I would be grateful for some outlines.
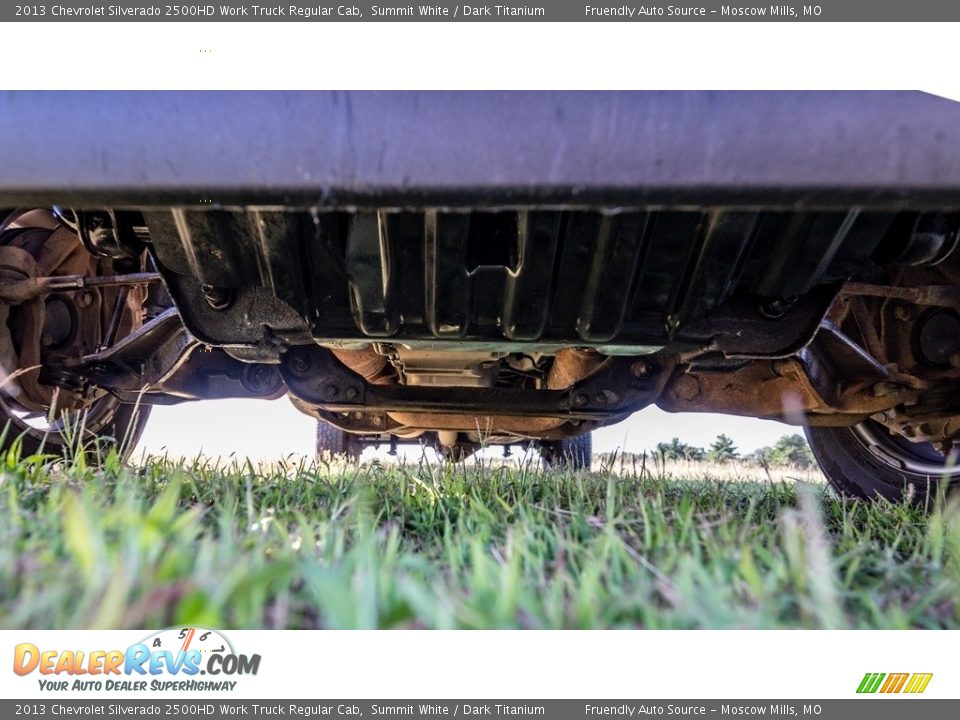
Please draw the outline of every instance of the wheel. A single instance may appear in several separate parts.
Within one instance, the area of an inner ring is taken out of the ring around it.
[[[592,433],[584,433],[584,434],[558,441],[546,441],[541,443],[540,450],[542,458],[547,466],[572,470],[590,470],[592,458]]]
[[[4,452],[19,440],[24,454],[52,453],[71,458],[82,448],[88,463],[98,464],[113,447],[124,457],[129,454],[142,434],[151,408],[126,404],[97,388],[58,386],[43,374],[63,358],[80,356],[121,339],[140,326],[146,293],[141,289],[102,288],[50,295],[16,304],[0,303],[0,367],[3,371],[0,392],[0,447]],[[42,276],[115,274],[113,261],[95,258],[86,251],[76,233],[48,210],[11,210],[0,224],[0,278],[9,282]]]
[[[807,427],[806,434],[816,459],[831,485],[842,496],[863,499],[883,498],[895,502],[908,501],[927,507],[935,496],[942,482],[954,487],[960,477],[960,465],[955,454],[945,456],[929,443],[914,443],[890,433],[881,425],[870,420],[852,427]]]
[[[95,402],[83,410],[62,412],[51,422],[45,417],[19,408],[4,395],[0,393],[0,449],[7,451],[19,440],[24,455],[52,454],[71,459],[81,448],[85,451],[87,464],[98,465],[111,449],[116,449],[122,459],[128,457],[140,439],[150,415],[151,407],[121,403],[110,395]]]
[[[338,456],[345,457],[350,461],[357,462],[360,458],[363,448],[357,436],[330,425],[322,421],[318,421],[316,433],[316,455],[318,460],[331,459]]]

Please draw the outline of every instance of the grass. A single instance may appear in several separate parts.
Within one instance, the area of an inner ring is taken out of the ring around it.
[[[112,456],[96,471],[81,460],[65,465],[44,457],[19,457],[15,450],[0,458],[0,626],[7,628],[135,628],[195,624],[224,628],[960,628],[960,512],[942,505],[929,517],[910,507],[841,502],[820,484],[672,476],[667,469],[648,469],[640,476],[611,473],[549,474],[530,466],[348,466],[278,463],[271,465],[154,459],[128,467]]]

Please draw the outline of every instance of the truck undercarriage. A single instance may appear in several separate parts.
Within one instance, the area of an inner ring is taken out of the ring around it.
[[[0,173],[0,198],[7,207],[0,229],[0,358],[7,373],[1,409],[23,431],[49,442],[69,414],[85,409],[88,432],[98,436],[138,425],[130,409],[209,398],[289,396],[298,409],[352,436],[427,441],[456,458],[485,443],[540,443],[556,456],[575,439],[653,403],[669,411],[711,411],[775,419],[805,427],[833,485],[852,496],[927,496],[941,478],[952,479],[960,417],[960,106],[924,95],[891,93],[640,93],[72,94],[12,94],[1,102],[0,139],[15,151]],[[168,119],[176,114],[214,147],[201,147],[156,118],[146,130],[138,119],[145,109]],[[79,147],[62,143],[62,116],[93,115]]]

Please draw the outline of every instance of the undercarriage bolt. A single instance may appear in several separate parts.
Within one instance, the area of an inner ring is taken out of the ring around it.
[[[207,284],[201,284],[201,292],[206,302],[212,309],[220,311],[226,310],[232,304],[233,294],[230,289],[215,286]]]
[[[646,362],[641,360],[632,365],[631,370],[633,375],[638,378],[645,378],[651,373],[651,366]]]
[[[306,377],[309,373],[312,365],[310,357],[306,353],[296,350],[292,350],[288,365],[292,374],[299,377]]]
[[[700,395],[702,390],[700,382],[698,378],[691,375],[685,374],[678,379],[674,386],[674,392],[678,398],[688,402],[695,400]]]
[[[586,406],[589,402],[589,398],[585,393],[579,393],[574,396],[573,400],[574,406],[581,407]]]
[[[94,300],[93,295],[90,291],[84,290],[76,293],[75,299],[77,306],[81,308],[86,308],[91,306]]]
[[[262,364],[246,366],[241,381],[244,386],[251,392],[256,394],[269,392],[278,388],[281,381],[278,373],[274,366]]]
[[[348,399],[355,399],[358,395],[358,391],[354,388],[346,388],[345,394]]]
[[[797,298],[789,297],[787,298],[774,298],[765,300],[760,303],[759,308],[760,314],[769,319],[778,319],[784,316],[795,303]]]

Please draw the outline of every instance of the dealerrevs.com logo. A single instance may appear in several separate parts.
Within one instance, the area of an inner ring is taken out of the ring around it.
[[[237,684],[236,676],[257,675],[261,660],[260,654],[247,655],[235,652],[229,641],[219,632],[207,628],[185,627],[164,630],[126,648],[107,650],[48,649],[29,643],[20,643],[15,647],[13,669],[17,676],[30,676],[36,673],[40,689],[46,691],[113,691],[126,692],[159,691],[233,691]]]
[[[933,677],[932,673],[868,673],[864,675],[857,689],[857,694],[872,694],[876,693],[885,694],[919,694],[924,692]]]

